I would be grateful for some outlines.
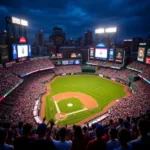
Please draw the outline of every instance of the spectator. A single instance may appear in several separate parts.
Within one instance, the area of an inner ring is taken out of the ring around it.
[[[150,148],[150,136],[148,135],[150,124],[148,121],[144,120],[139,120],[137,126],[138,126],[139,134],[140,136],[136,139],[132,141],[131,140],[132,147],[133,145],[133,150],[149,150]]]
[[[96,124],[92,124],[92,129],[89,133],[89,140],[91,140],[95,139],[96,135],[95,132]]]
[[[110,138],[110,141],[107,142],[107,150],[114,150],[112,149],[117,148],[121,145],[120,144],[117,138],[117,133],[118,133],[117,129],[113,128],[110,128],[108,133]]]
[[[18,125],[19,129],[19,134],[22,135],[23,135],[23,122],[21,120]]]
[[[120,125],[115,128],[119,131],[122,127],[123,129],[123,119],[121,118],[118,119],[119,124]]]
[[[46,150],[47,149],[52,150],[56,150],[56,149],[52,140],[48,139],[46,139],[46,134],[47,128],[46,124],[42,123],[38,126],[37,133],[38,131],[38,139],[37,139],[32,142],[31,141],[30,148],[28,149],[35,150],[33,149],[38,150],[43,150],[41,149]]]
[[[60,140],[59,141],[53,140],[55,146],[57,150],[70,150],[72,143],[72,141],[66,141],[66,138],[67,132],[66,128],[62,127],[59,131]]]
[[[102,136],[103,136],[105,131],[103,126],[102,126],[98,124],[96,126],[96,139],[95,139],[91,141],[90,140],[87,146],[87,150],[106,150],[106,143],[103,141]]]
[[[128,143],[130,140],[130,134],[128,130],[124,128],[123,128],[119,131],[118,136],[118,138],[120,142],[120,144],[121,146],[117,148],[113,149],[116,150],[132,150],[132,148],[131,144],[128,144]]]
[[[12,145],[10,145],[6,144],[7,136],[7,131],[3,129],[1,129],[0,132],[0,150],[13,150],[14,149]]]
[[[86,144],[86,139],[82,132],[82,130],[80,126],[76,126],[74,132],[74,137],[73,137],[71,150],[86,150],[87,142]]]
[[[28,123],[26,123],[25,125],[24,123],[23,130],[23,135],[21,136],[16,137],[16,140],[14,142],[14,149],[17,150],[27,150],[28,149],[29,143],[30,142],[35,139],[33,138],[35,137],[30,136],[30,135],[32,131],[32,125]]]

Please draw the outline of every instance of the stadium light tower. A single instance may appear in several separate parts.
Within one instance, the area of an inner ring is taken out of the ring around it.
[[[105,29],[105,33],[116,33],[117,32],[117,28],[115,27],[110,27],[112,28],[107,28]]]

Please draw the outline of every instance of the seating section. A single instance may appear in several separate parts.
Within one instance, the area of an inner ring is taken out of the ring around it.
[[[21,75],[28,74],[32,72],[36,72],[37,71],[46,69],[51,68],[55,67],[54,66],[51,61],[47,58],[41,58],[39,59],[33,60],[21,63],[15,64],[8,68],[10,71],[15,73],[21,76]]]
[[[131,76],[136,76],[139,74],[137,72],[127,69],[118,70],[107,68],[99,68],[98,73],[102,74],[106,76],[108,76],[115,79],[118,78],[120,78],[124,80],[129,82],[129,80],[128,76],[133,75]]]
[[[56,66],[53,70],[56,74],[65,73],[74,73],[81,72],[81,66],[79,65],[70,65],[68,66]]]
[[[43,82],[51,79],[54,75],[51,70],[47,70],[45,71],[40,72],[27,76],[22,84],[17,88],[0,103],[0,118],[4,121],[12,120],[18,122],[16,121],[22,120],[27,122],[31,122],[35,124],[33,117],[33,109],[36,101],[42,93],[46,92],[46,88],[44,84],[41,83]]]
[[[128,65],[128,67],[136,69],[142,71],[142,75],[141,73],[142,76],[150,81],[150,65],[146,65],[138,62],[132,62],[132,63]]]
[[[23,80],[21,79],[15,75],[10,72],[11,71],[4,69],[6,68],[0,67],[0,98],[3,96],[17,84]]]

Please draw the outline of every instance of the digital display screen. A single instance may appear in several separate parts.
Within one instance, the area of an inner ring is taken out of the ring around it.
[[[29,45],[29,49],[28,56],[31,56],[32,55],[31,50],[31,45]]]
[[[63,60],[62,63],[62,65],[76,65],[80,64],[80,60]]]
[[[62,58],[63,54],[62,56],[62,53],[57,53],[57,58]]]
[[[141,62],[144,62],[144,60],[145,48],[141,47],[139,47],[138,51],[138,55],[137,60]]]
[[[148,48],[147,51],[147,56],[150,56],[150,48]]]
[[[114,49],[110,49],[109,52],[109,61],[114,61]]]
[[[17,45],[18,57],[18,58],[27,57],[28,55],[28,45]]]
[[[123,49],[119,48],[117,48],[116,51],[116,57],[115,61],[118,62],[122,62],[123,60],[123,53],[124,53]]]
[[[150,57],[146,57],[146,61],[145,62],[146,64],[150,64]]]
[[[107,49],[105,48],[96,48],[95,51],[95,58],[106,59],[107,59]]]
[[[12,53],[13,59],[17,59],[17,48],[16,44],[13,44],[12,47]]]
[[[71,58],[76,58],[77,56],[77,54],[75,53],[71,53]]]
[[[89,56],[90,54],[90,59],[94,59],[94,48],[90,48],[90,49]]]
[[[62,65],[68,65],[68,61],[67,60],[63,60],[62,63]]]

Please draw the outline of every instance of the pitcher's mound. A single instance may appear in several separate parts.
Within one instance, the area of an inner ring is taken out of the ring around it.
[[[56,117],[57,120],[63,120],[67,118],[67,115],[65,113],[61,112],[59,113],[57,113],[55,117]]]

